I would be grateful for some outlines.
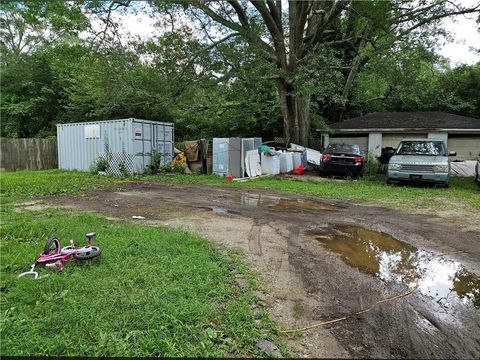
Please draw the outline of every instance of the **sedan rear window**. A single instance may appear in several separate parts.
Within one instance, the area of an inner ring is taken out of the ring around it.
[[[330,154],[334,153],[355,154],[359,154],[360,152],[358,145],[352,144],[329,144],[324,152]]]
[[[446,151],[443,142],[435,141],[402,141],[398,147],[396,153],[398,155],[423,155],[442,156],[446,156]]]

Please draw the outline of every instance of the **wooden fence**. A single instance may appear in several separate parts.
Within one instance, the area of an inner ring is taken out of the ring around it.
[[[40,170],[58,168],[57,143],[56,139],[36,139],[32,138],[14,139],[2,138],[0,142],[1,154],[1,162],[0,167],[2,171],[29,170]]]

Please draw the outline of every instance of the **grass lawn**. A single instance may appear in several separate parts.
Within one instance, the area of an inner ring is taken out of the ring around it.
[[[74,171],[50,170],[45,171],[28,171],[6,172],[0,173],[0,193],[2,196],[2,202],[5,203],[10,197],[21,198],[44,195],[77,192],[83,190],[95,188],[100,188],[112,184],[124,182],[125,180],[118,178],[94,175],[87,173]]]
[[[148,227],[127,222],[123,223],[108,221],[103,216],[71,210],[56,209],[16,212],[13,202],[35,195],[69,192],[112,184],[119,180],[86,174],[52,171],[31,173],[23,172],[2,174],[0,307],[1,355],[100,356],[265,356],[255,345],[259,339],[275,339],[275,328],[265,311],[254,312],[252,306],[258,301],[251,293],[257,285],[254,277],[245,268],[236,254],[220,255],[218,247],[205,239],[187,232],[163,227]],[[63,271],[38,267],[40,275],[48,275],[36,280],[29,278],[16,279],[16,275],[28,270],[50,236],[57,235],[65,246],[69,239],[75,239],[77,245],[84,243],[84,235],[91,230],[97,233],[96,243],[102,247],[102,256],[88,261],[67,263]],[[234,278],[240,272],[250,285],[245,289],[240,288]]]

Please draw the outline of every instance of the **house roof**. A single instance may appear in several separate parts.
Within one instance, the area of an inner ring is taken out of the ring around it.
[[[370,114],[331,124],[330,128],[338,131],[349,130],[361,130],[386,129],[391,130],[395,129],[438,130],[445,130],[452,129],[459,130],[463,129],[467,130],[471,129],[480,130],[480,119],[468,117],[436,111],[433,112],[386,112]]]

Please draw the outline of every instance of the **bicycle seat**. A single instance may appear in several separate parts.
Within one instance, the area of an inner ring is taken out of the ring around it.
[[[86,237],[91,239],[92,238],[96,236],[96,233],[92,232],[91,233],[87,233],[86,236]]]

